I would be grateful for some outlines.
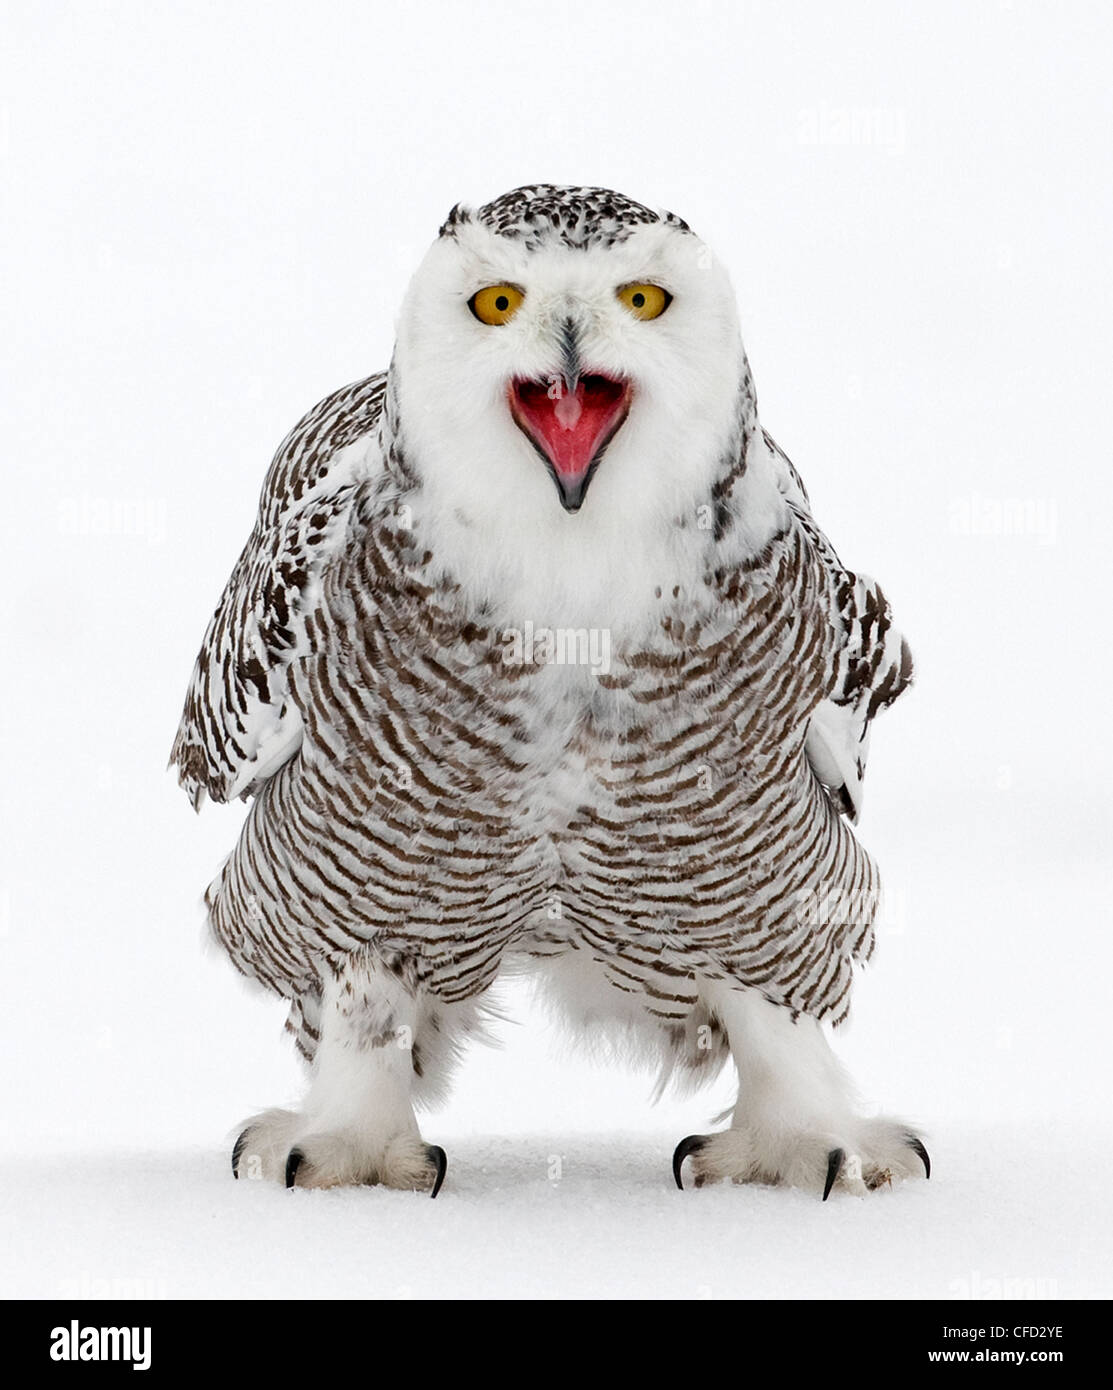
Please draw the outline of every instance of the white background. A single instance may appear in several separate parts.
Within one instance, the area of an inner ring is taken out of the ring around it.
[[[3,5],[2,126],[4,824],[0,906],[3,1149],[0,1289],[7,1294],[258,1294],[992,1297],[994,1293],[1109,1295],[1109,1176],[1109,577],[1111,314],[1111,18],[1103,5],[730,3],[390,4],[43,3]],[[819,518],[847,563],[881,578],[918,658],[918,685],[875,730],[862,831],[890,890],[881,947],[837,1043],[869,1101],[926,1127],[937,1176],[861,1202],[758,1189],[670,1190],[669,1152],[729,1099],[730,1089],[649,1108],[647,1077],[562,1056],[545,1024],[517,997],[505,1050],[473,1053],[450,1105],[423,1125],[450,1152],[450,1177],[437,1203],[377,1191],[291,1194],[231,1180],[226,1153],[239,1118],[298,1093],[280,1002],[252,995],[202,942],[200,893],[233,843],[243,808],[192,812],[164,766],[202,630],[248,530],[269,454],[302,412],[335,387],[386,366],[403,286],[449,208],[535,180],[609,185],[685,217],[732,269],[763,420],[803,471]]]

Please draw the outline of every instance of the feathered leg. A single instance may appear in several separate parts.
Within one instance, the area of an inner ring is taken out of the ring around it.
[[[853,1088],[817,1020],[769,1002],[758,991],[709,986],[702,992],[726,1031],[739,1075],[740,1089],[730,1128],[718,1134],[688,1137],[675,1151],[674,1174],[682,1187],[682,1164],[690,1158],[696,1186],[726,1178],[741,1182],[790,1185],[822,1193],[824,1201],[836,1187],[861,1194],[899,1179],[929,1176],[931,1165],[921,1139],[908,1124],[889,1118],[864,1118],[856,1112]]]
[[[378,1184],[404,1189],[438,1192],[446,1166],[444,1151],[422,1141],[412,1103],[413,1082],[432,1058],[444,1052],[446,1022],[444,1014],[407,984],[402,970],[389,967],[367,951],[347,958],[336,974],[324,982],[320,1012],[320,1034],[312,1067],[312,1082],[301,1111],[271,1109],[248,1122],[234,1148],[233,1169],[237,1177],[259,1177],[284,1182],[287,1187],[327,1187],[355,1184]]]

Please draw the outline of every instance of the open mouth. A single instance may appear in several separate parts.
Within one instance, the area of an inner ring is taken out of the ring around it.
[[[513,419],[544,460],[556,483],[563,508],[572,514],[580,509],[593,475],[607,447],[625,419],[629,409],[631,393],[630,383],[595,373],[579,376],[572,390],[560,376],[546,382],[515,380],[507,392]]]

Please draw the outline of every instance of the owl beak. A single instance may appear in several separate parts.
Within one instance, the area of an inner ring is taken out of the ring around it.
[[[579,511],[590,483],[606,449],[624,421],[629,409],[631,392],[629,383],[596,373],[582,374],[574,368],[544,381],[515,380],[508,391],[511,416],[544,461],[557,486],[562,506],[571,514]]]

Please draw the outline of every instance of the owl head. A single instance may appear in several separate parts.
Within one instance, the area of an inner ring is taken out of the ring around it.
[[[534,184],[513,191],[477,209],[456,205],[414,277],[401,310],[391,376],[399,447],[420,479],[424,504],[436,510],[436,536],[457,569],[505,572],[504,588],[543,571],[553,586],[631,584],[626,569],[646,547],[674,545],[677,523],[685,524],[712,500],[717,479],[729,472],[756,414],[731,285],[719,262],[683,221],[608,190]]]
[[[455,206],[413,280],[400,318],[395,361],[400,417],[426,477],[451,494],[465,512],[484,508],[492,498],[502,510],[578,513],[587,508],[628,507],[648,492],[672,504],[706,485],[735,424],[743,358],[733,293],[721,267],[683,221],[606,190],[538,185],[515,190],[476,210]]]

